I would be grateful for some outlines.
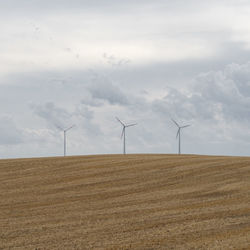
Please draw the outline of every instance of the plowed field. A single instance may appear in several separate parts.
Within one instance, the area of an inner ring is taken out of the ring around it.
[[[0,249],[177,249],[250,249],[250,157],[229,157],[182,155],[101,155],[99,156],[65,157],[5,160],[0,160]]]

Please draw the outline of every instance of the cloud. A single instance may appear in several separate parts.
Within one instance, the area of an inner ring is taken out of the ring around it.
[[[84,103],[77,103],[77,105],[69,110],[62,107],[58,107],[54,102],[48,102],[43,104],[29,104],[34,114],[42,119],[46,122],[47,127],[51,130],[61,130],[66,128],[72,125],[75,125],[74,130],[78,130],[78,134],[79,133],[83,132],[89,136],[94,136],[101,135],[102,133],[99,126],[94,122],[94,111],[89,109],[89,104],[87,105]]]
[[[30,104],[30,106],[35,114],[40,117],[44,119],[50,127],[52,126],[55,128],[63,128],[63,129],[68,125],[70,124],[70,121],[72,117],[72,114],[67,111],[66,109],[58,107],[52,102],[48,102],[46,103],[41,105],[34,104]]]
[[[10,116],[1,116],[0,119],[0,145],[11,145],[20,144],[24,142],[24,134],[22,130],[17,127],[12,117]]]
[[[108,55],[105,53],[104,52],[103,57],[106,61],[107,63],[113,67],[119,67],[129,64],[131,61],[127,58],[120,58],[120,59],[115,57],[114,55]]]
[[[216,109],[221,118],[227,121],[249,122],[250,120],[249,114],[250,102],[250,84],[249,80],[250,74],[250,62],[242,65],[236,64],[231,64],[226,67],[223,71],[211,72],[205,74],[201,74],[195,81],[194,85],[194,89],[197,93],[202,99],[207,102],[208,107],[213,105]],[[199,103],[195,104],[198,108]]]
[[[113,84],[108,77],[97,75],[92,81],[88,88],[88,90],[90,93],[93,99],[94,99],[107,102],[111,105],[128,105],[128,100],[126,96],[123,91],[120,90],[120,88]]]
[[[77,125],[69,134],[69,148],[73,154],[112,153],[120,153],[120,125],[113,117],[117,116],[126,122],[135,122],[139,124],[128,131],[128,152],[176,152],[175,141],[176,128],[169,118],[173,117],[181,123],[192,123],[191,127],[185,130],[183,144],[184,152],[193,153],[214,153],[219,152],[232,153],[232,149],[228,145],[237,144],[237,152],[242,153],[249,140],[248,126],[249,122],[248,111],[250,107],[249,64],[249,16],[247,12],[247,1],[224,0],[219,2],[214,0],[207,2],[195,0],[188,1],[180,0],[174,1],[162,0],[154,2],[148,0],[136,1],[66,0],[45,1],[35,0],[20,1],[9,0],[2,4],[0,21],[5,27],[0,36],[2,42],[0,64],[0,114],[9,114],[10,132],[18,140],[11,145],[22,145],[24,154],[39,155],[41,142],[43,146],[43,155],[61,151],[62,134],[55,126],[67,127],[73,124]],[[3,147],[12,140],[3,139]],[[21,148],[13,150],[13,154],[19,154]]]
[[[211,72],[201,74],[194,79],[192,85],[188,88],[180,89],[167,87],[167,94],[162,98],[153,101],[152,106],[153,110],[158,112],[164,115],[175,116],[185,120],[199,120],[205,122],[209,121],[217,123],[224,122],[233,122],[240,123],[245,122],[250,123],[250,118],[249,114],[250,106],[250,63],[240,65],[238,64],[231,64],[220,71],[209,71]]]
[[[249,42],[248,27],[241,28],[244,23],[246,27],[249,22],[249,15],[244,14],[244,6],[235,13],[233,9],[236,2],[231,0],[229,4],[223,2],[210,1],[206,3],[199,1],[159,1],[155,2],[144,0],[139,2],[133,1],[127,1],[121,2],[112,0],[104,1],[44,1],[37,0],[18,1],[10,0],[3,3],[0,21],[6,28],[2,31],[0,52],[2,56],[0,60],[1,69],[0,74],[7,74],[15,72],[24,72],[44,70],[52,70],[81,69],[92,66],[100,66],[100,56],[104,55],[110,65],[115,66],[127,64],[128,60],[122,58],[128,58],[133,64],[138,66],[169,62],[180,62],[192,59],[204,59],[211,60],[219,55],[223,49],[225,42],[242,42],[247,50]],[[237,19],[243,15],[245,19],[238,24]]]
[[[84,133],[87,138],[95,137],[103,135],[100,125],[95,122],[95,112],[89,108],[89,102],[86,106],[86,104],[82,102],[82,103],[77,105],[73,115],[74,115],[74,120],[77,127],[81,129]],[[92,104],[91,107],[93,107]]]

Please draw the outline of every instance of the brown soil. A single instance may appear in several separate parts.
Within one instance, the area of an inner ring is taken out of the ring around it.
[[[246,249],[250,248],[250,157],[226,157],[183,155],[105,155],[100,156],[66,157],[30,159],[0,160],[0,249]]]

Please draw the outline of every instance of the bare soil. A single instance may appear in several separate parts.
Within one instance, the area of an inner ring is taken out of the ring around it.
[[[5,160],[0,160],[0,249],[177,249],[250,249],[250,157],[228,157],[184,155],[101,155],[99,156],[65,157]]]

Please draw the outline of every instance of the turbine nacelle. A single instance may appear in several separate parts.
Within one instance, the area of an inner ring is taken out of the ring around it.
[[[62,131],[66,132],[72,128],[76,126],[75,125],[74,123],[73,125],[69,127],[64,129],[61,127],[57,125],[55,126]]]

